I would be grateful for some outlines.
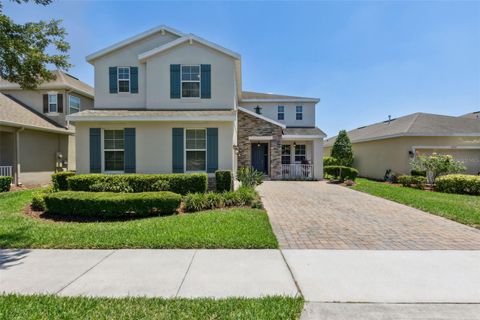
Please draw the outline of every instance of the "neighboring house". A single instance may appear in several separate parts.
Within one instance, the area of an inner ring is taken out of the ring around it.
[[[50,175],[58,170],[75,169],[75,145],[74,136],[75,128],[67,123],[66,116],[93,107],[93,88],[82,82],[72,76],[60,71],[54,71],[56,79],[42,84],[36,90],[22,90],[19,85],[0,79],[0,175],[12,175],[15,182],[30,185],[42,184],[50,182]]]
[[[185,34],[165,26],[160,26],[87,56],[87,61],[95,67],[95,104],[93,109],[71,115],[67,118],[76,124],[77,151],[77,171],[81,173],[105,172],[110,173],[171,173],[206,172],[212,174],[219,169],[236,170],[237,166],[252,166],[275,179],[286,178],[322,178],[323,133],[315,127],[315,106],[317,99],[255,93],[242,91],[241,58],[239,54],[191,34]]]
[[[457,160],[463,161],[467,169],[467,173],[476,174],[480,172],[480,120],[463,117],[456,117],[423,113],[413,114],[362,127],[349,131],[348,135],[352,143],[354,154],[354,167],[359,170],[361,176],[379,179],[383,179],[387,169],[391,169],[393,173],[407,174],[411,171],[410,162],[416,155],[437,153],[451,155]],[[325,140],[325,154],[330,155],[332,146],[335,141],[336,136]]]

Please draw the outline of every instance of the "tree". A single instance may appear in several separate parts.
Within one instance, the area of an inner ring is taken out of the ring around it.
[[[0,2],[0,77],[11,82],[18,83],[23,89],[33,89],[45,81],[49,81],[54,79],[54,74],[47,69],[49,65],[58,69],[68,70],[70,66],[67,53],[71,46],[64,40],[68,32],[60,25],[62,20],[55,20],[34,22],[30,22],[23,24],[17,24],[3,13],[3,8]],[[35,4],[44,5],[50,4],[53,0],[32,0]],[[14,0],[17,4],[25,3],[30,0]]]
[[[345,130],[341,130],[338,135],[334,144],[331,151],[331,156],[337,160],[338,165],[350,167],[352,166],[354,158],[351,143],[347,133]]]
[[[412,169],[420,171],[425,171],[427,176],[428,183],[429,183],[434,185],[437,177],[444,174],[455,173],[461,172],[465,170],[465,167],[462,162],[456,160],[450,155],[441,155],[434,153],[429,156],[422,155],[418,156],[413,160],[411,161],[411,165]]]

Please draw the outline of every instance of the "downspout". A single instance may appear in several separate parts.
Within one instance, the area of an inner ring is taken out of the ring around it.
[[[24,131],[26,129],[23,127],[20,128],[15,131],[15,149],[16,147],[15,154],[15,177],[14,181],[16,185],[20,185],[19,175],[21,171],[20,164],[20,132]]]

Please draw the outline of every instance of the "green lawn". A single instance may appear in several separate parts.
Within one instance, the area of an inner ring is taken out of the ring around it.
[[[277,248],[278,244],[270,225],[266,212],[258,209],[237,208],[226,210],[209,211],[164,217],[155,217],[137,220],[110,222],[90,222],[86,223],[70,222],[55,222],[36,219],[28,216],[23,213],[25,207],[31,200],[33,190],[27,190],[0,194],[0,248],[176,248]]]
[[[186,319],[271,319],[279,320],[286,319],[299,319],[303,306],[303,298],[269,297],[257,299],[231,298],[218,300],[210,299],[171,299],[149,298],[101,298],[42,296],[28,296],[6,295],[0,297],[0,319],[16,319],[20,320],[29,319],[93,319],[97,320],[106,319],[173,319],[177,320]]]
[[[414,207],[433,214],[437,215],[468,225],[479,228],[480,226],[480,196],[450,194],[444,193],[427,191],[387,184],[360,178],[356,180],[357,184],[350,188],[360,191]]]

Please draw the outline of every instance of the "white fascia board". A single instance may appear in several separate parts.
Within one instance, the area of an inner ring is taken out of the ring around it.
[[[22,128],[47,132],[57,133],[60,134],[72,135],[75,133],[72,131],[70,131],[66,129],[51,129],[37,126],[29,125],[18,123],[6,121],[0,121],[0,125],[9,126],[18,128]]]
[[[253,99],[240,99],[240,102],[246,102],[244,103],[255,102],[293,102],[291,103],[300,102],[304,102],[317,103],[321,100],[320,99],[310,98],[302,98],[298,99],[286,98],[280,98],[264,99],[257,98]]]
[[[165,51],[183,43],[189,41],[194,41],[211,48],[223,53],[235,59],[241,59],[241,56],[239,54],[232,51],[221,46],[208,41],[192,34],[189,34],[170,42],[158,47],[145,52],[138,55],[138,59],[142,62],[151,57],[161,52]]]
[[[118,122],[130,121],[134,122],[155,121],[162,121],[166,122],[175,121],[228,121],[236,121],[235,115],[209,116],[197,116],[193,117],[185,116],[81,116],[69,115],[65,118],[69,121],[74,122]]]
[[[282,135],[282,140],[290,140],[288,141],[295,140],[311,140],[322,139],[326,136],[322,135]]]
[[[250,115],[261,119],[276,125],[281,127],[285,129],[286,127],[287,126],[283,124],[274,120],[249,110],[242,107],[238,107],[238,110],[246,113]]]
[[[136,35],[114,44],[103,49],[86,56],[86,62],[90,62],[104,55],[121,48],[135,42],[147,37],[158,32],[163,30],[183,38],[184,33],[164,25],[161,25],[156,27]]]
[[[437,149],[456,150],[469,150],[474,149],[472,150],[479,149],[480,149],[480,146],[413,146],[411,147],[413,151],[420,149]]]

